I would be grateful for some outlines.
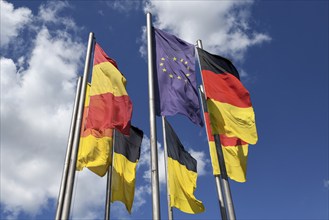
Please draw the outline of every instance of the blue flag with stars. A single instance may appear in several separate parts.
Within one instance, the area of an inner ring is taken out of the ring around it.
[[[157,67],[154,81],[155,85],[155,98],[156,114],[159,116],[172,116],[178,114],[182,114],[186,116],[194,123],[203,126],[203,124],[200,113],[200,106],[198,93],[196,87],[195,60],[195,50],[194,45],[188,43],[174,36],[156,28],[154,28],[156,51],[156,63]]]

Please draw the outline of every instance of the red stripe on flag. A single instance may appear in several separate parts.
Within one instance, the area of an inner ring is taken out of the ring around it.
[[[81,135],[81,137],[86,137],[90,135],[91,135],[97,138],[110,137],[112,137],[113,130],[111,129],[107,129],[100,131],[99,131],[92,129],[86,129],[86,131],[85,129]]]
[[[239,146],[248,144],[249,143],[245,142],[238,138],[234,137],[228,137],[225,135],[220,135],[220,137],[221,145],[226,147],[227,146]]]
[[[223,103],[227,103],[235,106],[244,108],[252,106],[250,99],[249,93],[239,80],[233,75],[228,73],[224,73],[216,74],[211,71],[207,70],[202,70],[203,79],[207,97],[218,101]]]
[[[96,43],[95,45],[94,56],[94,61],[93,65],[95,65],[105,62],[109,62],[113,64],[116,68],[118,68],[115,60],[114,60],[109,57],[108,56],[99,45],[99,44]]]
[[[214,141],[214,139],[213,135],[211,131],[210,121],[209,117],[209,113],[208,112],[204,112],[205,121],[208,138],[209,143],[210,141]]]
[[[124,134],[129,135],[131,115],[132,115],[132,103],[129,96],[115,96],[111,93],[102,94],[93,96],[90,97],[89,109],[86,126],[86,129],[91,128],[100,131],[104,130],[108,128],[116,128]]]
[[[89,106],[85,106],[84,109],[82,121],[82,125],[81,127],[80,134],[82,135],[85,129],[86,121],[87,121],[87,117],[89,109]]]
[[[229,137],[223,134],[221,134],[220,137],[221,145],[225,147],[228,146],[239,146],[249,144],[238,138],[234,137]],[[211,142],[211,141],[214,142],[214,137],[212,133],[211,132],[211,128],[210,124],[209,113],[208,112],[204,112],[205,122],[207,129],[208,141]]]

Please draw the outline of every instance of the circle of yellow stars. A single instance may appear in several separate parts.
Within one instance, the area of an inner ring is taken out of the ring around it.
[[[162,57],[160,62],[159,65],[162,69],[162,71],[163,73],[168,73],[169,77],[173,79],[175,78],[174,74],[173,73],[169,73],[166,71],[168,70],[164,67],[164,63],[166,60],[166,58]],[[172,60],[176,62],[178,61],[184,64],[184,65],[188,71],[190,71],[190,67],[187,65],[189,64],[188,61],[184,60],[183,58],[179,59],[177,57],[173,57]],[[185,73],[186,78],[187,77],[191,76],[191,73]],[[182,77],[180,76],[175,77],[178,79],[178,80],[182,80]],[[185,83],[187,83],[187,81],[189,80],[185,79]],[[168,56],[167,59],[170,59]]]

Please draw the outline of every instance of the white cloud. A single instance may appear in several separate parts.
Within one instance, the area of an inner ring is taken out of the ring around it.
[[[74,191],[75,191],[74,196],[72,200],[72,204],[73,208],[71,214],[73,219],[98,219],[103,218],[104,214],[106,187],[107,176],[102,177],[102,178],[93,173],[86,168],[83,172],[77,172],[76,179],[75,183],[76,183]]]
[[[139,210],[146,202],[145,195],[150,195],[151,193],[151,187],[148,185],[141,185],[143,186],[136,187],[135,192],[135,197],[133,207],[133,211]]]
[[[146,167],[145,172],[144,170],[143,176],[144,180],[150,183],[151,183],[151,169],[150,150],[150,139],[146,136],[144,136],[142,146],[141,157],[140,161],[142,162],[141,165]],[[164,151],[162,145],[158,142],[157,141],[158,153],[158,169],[159,181],[160,185],[166,184],[165,183],[165,170],[164,155]]]
[[[139,49],[140,55],[141,53],[142,58],[146,59],[147,55],[147,43],[146,45],[147,39],[147,34],[146,30],[147,31],[145,26],[143,26],[141,31],[142,33],[141,37],[137,39],[137,42],[141,44],[141,45]]]
[[[13,4],[9,3],[5,1],[1,0],[0,3],[1,4],[0,11],[0,24],[1,28],[0,35],[0,46],[3,47],[7,45],[18,36],[20,31],[24,26],[30,22],[32,17],[31,10],[27,8],[22,7],[15,10]]]
[[[6,218],[17,218],[21,211],[33,217],[38,214],[44,209],[49,209],[50,200],[57,200],[69,126],[75,90],[75,80],[82,65],[81,61],[85,52],[85,45],[69,32],[68,29],[79,30],[75,26],[75,22],[69,18],[57,15],[64,8],[70,7],[65,3],[61,2],[57,5],[52,1],[40,7],[37,15],[32,15],[31,10],[26,8],[15,8],[12,4],[1,0],[1,46],[5,46],[14,41],[24,41],[24,46],[28,48],[27,52],[16,57],[0,57],[1,91],[1,156],[0,201]],[[83,171],[77,175],[77,183],[73,208],[73,218],[102,218],[105,198],[105,178],[100,178],[88,171]],[[150,183],[150,156],[149,139],[145,136],[143,143],[141,157],[138,168],[142,174],[144,182]],[[135,203],[132,211],[138,211],[146,202],[145,197],[150,195],[151,191],[150,184],[136,185]],[[163,150],[159,143],[159,165],[160,183],[164,183],[164,167]],[[33,29],[30,34],[32,41],[25,41],[19,31]],[[203,173],[202,161],[198,167],[200,173]],[[197,156],[202,158],[202,153],[195,152]],[[56,28],[56,25],[67,28]],[[4,19],[6,15],[12,18]]]
[[[190,149],[189,152],[192,156],[194,158],[197,160],[197,168],[198,176],[202,176],[206,174],[207,173],[206,168],[207,164],[209,164],[211,160],[207,159],[205,152],[201,151],[196,151],[192,149]]]
[[[142,182],[147,182],[147,184],[136,184],[140,181],[136,181],[135,196],[134,198],[133,209],[132,211],[134,212],[140,209],[146,202],[146,196],[149,196],[151,193],[151,185],[150,187],[151,180],[150,153],[150,139],[145,135],[144,135],[141,146],[141,152],[139,161],[137,167],[136,176],[142,176],[143,178]],[[143,173],[142,175],[139,173]]]
[[[241,60],[249,47],[268,41],[271,39],[268,35],[254,31],[250,26],[250,7],[254,1],[205,1],[203,4],[198,1],[161,1],[151,0],[145,2],[144,11],[153,13],[153,25],[161,29],[167,30],[171,33],[191,43],[196,43],[196,40],[201,39],[203,43],[203,47],[208,51],[226,56],[232,57],[236,60]],[[140,50],[145,52],[145,48]]]
[[[62,1],[50,1],[45,4],[42,4],[39,8],[38,16],[37,17],[40,22],[45,23],[51,23],[63,26],[65,30],[72,30],[76,31],[80,29],[71,18],[61,15],[59,14],[66,8],[70,8],[70,6],[68,2]],[[64,34],[67,32],[62,32],[60,33]]]
[[[39,6],[39,10],[38,17],[42,20],[46,22],[57,22],[57,19],[59,19],[58,14],[64,7],[68,7],[68,3],[63,1],[58,1],[60,2],[49,2],[48,4]]]
[[[12,87],[16,86],[18,79],[17,80],[18,75],[15,73],[17,72],[15,62],[14,64],[13,60],[7,58],[1,57],[1,72],[6,73],[8,74],[1,74],[1,89],[2,87],[3,91],[7,91],[11,89],[15,89]],[[4,98],[11,94],[5,94],[1,97]],[[4,95],[8,95],[6,96]]]
[[[109,6],[114,9],[119,11],[122,12],[126,13],[132,10],[136,10],[139,9],[142,3],[141,1],[122,0],[121,0],[114,0],[106,2],[108,6]]]
[[[1,205],[7,218],[16,218],[21,211],[33,216],[41,212],[43,208],[48,208],[50,199],[57,199],[66,146],[67,137],[75,91],[75,82],[86,47],[78,41],[74,41],[69,33],[61,31],[51,34],[46,25],[41,25],[37,30],[34,40],[25,42],[31,49],[31,53],[20,57],[1,57],[1,169]],[[29,9],[23,8],[13,9],[12,4],[1,1],[1,14],[13,14],[18,17],[19,11],[34,22],[39,19],[31,15]],[[14,34],[7,34],[7,43],[14,39],[22,39],[17,30]],[[6,20],[1,18],[1,24],[4,28],[1,32],[11,25],[11,19]],[[28,23],[20,23],[19,29],[28,28],[23,25]],[[27,64],[25,68],[23,63]]]

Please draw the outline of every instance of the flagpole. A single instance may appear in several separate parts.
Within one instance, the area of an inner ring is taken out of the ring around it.
[[[219,199],[221,214],[222,220],[227,220],[228,218],[226,210],[226,208],[223,195],[222,184],[221,180],[220,175],[214,175],[216,184],[218,197]]]
[[[116,130],[114,129],[113,128],[112,139],[112,143],[111,164],[108,170],[107,174],[107,178],[106,195],[105,211],[105,215],[104,219],[106,220],[109,220],[110,218],[110,207],[112,192],[112,175],[113,171],[114,155],[115,137]]]
[[[165,116],[162,116],[162,126],[163,134],[164,152],[165,168],[165,172],[167,187],[167,193],[168,211],[168,220],[173,220],[173,211],[171,207],[170,190],[169,180],[168,173],[168,155],[167,142],[166,138],[165,121]]]
[[[57,203],[57,207],[55,219],[59,220],[61,216],[63,207],[64,197],[66,189],[67,180],[69,167],[73,141],[73,135],[75,128],[75,123],[77,116],[77,107],[79,102],[79,98],[81,93],[81,86],[82,76],[78,77],[77,84],[76,93],[72,114],[71,121],[69,135],[68,139],[67,148],[64,166],[62,176],[61,182],[58,199]]]
[[[236,219],[233,202],[232,198],[229,184],[228,179],[228,177],[224,160],[219,134],[215,134],[214,137],[215,143],[220,169],[221,175],[220,175],[224,192],[228,217],[230,220],[234,220]],[[198,47],[202,49],[202,44],[201,40],[197,40]],[[200,71],[202,71],[199,56],[198,57],[200,67]],[[204,84],[203,77],[201,72],[202,84]],[[204,91],[205,96],[206,98],[206,91]],[[215,181],[218,182],[220,181]]]
[[[221,215],[222,220],[227,220],[227,214],[224,200],[223,195],[220,177],[220,175],[214,175],[216,186],[217,191],[218,199]],[[202,102],[202,109],[204,116],[204,120],[206,120],[205,112],[208,112],[207,104],[206,103],[206,99],[204,95],[203,87],[201,84],[199,87],[199,91],[200,99]],[[202,42],[203,41],[199,40],[197,42],[197,46],[202,49],[203,49]],[[209,130],[208,129],[206,125],[205,127],[207,136],[207,140],[209,140],[208,134],[212,133],[207,131]],[[200,61],[199,60],[199,65],[200,65]],[[201,71],[201,67],[200,67],[200,71]],[[202,74],[201,75],[202,77]]]
[[[231,192],[228,180],[228,176],[226,170],[225,162],[224,161],[224,157],[220,140],[219,134],[215,134],[214,137],[218,158],[222,180],[224,192],[226,200],[227,209],[228,213],[228,216],[230,220],[234,220],[236,219],[235,214],[234,207],[232,199]]]
[[[220,175],[214,175],[216,186],[217,191],[218,199],[221,215],[222,220],[227,220],[227,214],[225,205],[223,195],[220,178]],[[203,87],[201,84],[199,87],[199,91],[200,99],[202,102],[202,110],[204,115],[204,120],[206,123],[206,119],[205,112],[208,112],[204,95],[203,91]],[[209,130],[208,129],[206,125],[205,127],[207,136],[207,140],[209,140],[208,133],[212,133],[207,131]],[[201,46],[200,48],[202,48]]]
[[[151,173],[152,195],[152,208],[153,206],[152,215],[153,219],[160,219],[160,210],[159,189],[159,185],[158,162],[157,142],[156,131],[156,122],[154,102],[154,89],[153,78],[154,74],[153,51],[153,40],[152,19],[152,15],[148,11],[147,16],[147,28],[148,60],[148,75],[149,97],[149,101],[150,123],[150,136],[151,158]]]
[[[82,125],[82,120],[84,108],[86,92],[87,83],[89,74],[90,67],[90,63],[92,51],[94,39],[94,34],[90,31],[89,37],[86,57],[83,78],[82,83],[81,94],[79,98],[77,117],[76,122],[74,134],[73,144],[71,157],[67,182],[67,188],[65,191],[64,201],[62,213],[60,219],[68,219],[70,214],[71,204],[74,184],[76,168],[77,157],[80,139],[80,132]]]

